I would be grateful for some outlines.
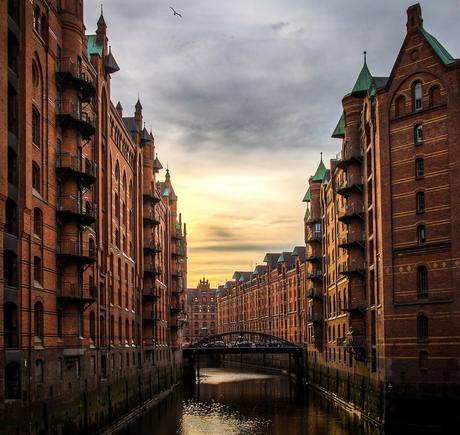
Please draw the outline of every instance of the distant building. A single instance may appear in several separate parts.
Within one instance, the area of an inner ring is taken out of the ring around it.
[[[192,343],[197,341],[206,336],[215,334],[217,331],[216,289],[211,288],[208,280],[204,278],[199,281],[197,288],[188,288],[186,291],[186,310],[188,321],[188,325],[185,330],[184,337],[184,341]]]

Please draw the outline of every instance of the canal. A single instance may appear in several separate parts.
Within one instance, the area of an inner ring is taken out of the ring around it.
[[[301,393],[295,397],[290,396],[289,384],[287,376],[259,373],[232,368],[206,368],[202,370],[200,384],[182,386],[166,399],[119,433],[126,435],[263,435],[375,435],[380,432],[365,426],[356,419],[339,409],[317,393],[310,391]]]

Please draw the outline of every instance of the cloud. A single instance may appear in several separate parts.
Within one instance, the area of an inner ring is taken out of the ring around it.
[[[256,261],[265,251],[302,243],[304,205],[301,201],[306,189],[307,178],[315,171],[322,150],[326,161],[337,154],[341,142],[329,138],[341,114],[341,98],[352,88],[363,63],[362,51],[367,50],[370,71],[380,76],[389,74],[405,35],[405,5],[399,0],[381,2],[332,0],[320,2],[313,0],[193,0],[175,0],[174,7],[184,15],[182,20],[173,17],[167,0],[113,0],[104,5],[109,40],[121,71],[113,75],[111,83],[112,101],[121,101],[126,116],[131,116],[139,92],[141,97],[146,125],[153,128],[160,159],[169,164],[183,217],[189,224],[189,270],[192,281],[208,260],[212,279],[217,280],[232,274],[233,269]],[[454,54],[458,56],[460,6],[457,0],[438,2],[423,0],[424,25]],[[85,4],[86,28],[94,32],[99,13],[99,3],[87,0]]]

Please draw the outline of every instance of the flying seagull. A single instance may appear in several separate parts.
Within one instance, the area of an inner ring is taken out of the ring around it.
[[[182,15],[180,13],[176,12],[176,11],[171,5],[170,8],[173,12],[174,14],[174,16],[178,16],[178,17],[182,18]]]

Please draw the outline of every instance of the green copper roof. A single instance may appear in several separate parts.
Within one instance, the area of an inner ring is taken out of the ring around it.
[[[326,168],[322,160],[322,154],[321,156],[321,160],[319,165],[315,173],[312,178],[312,181],[323,181],[324,176],[326,172]]]
[[[281,254],[278,259],[277,262],[279,264],[284,263],[285,261],[284,256],[285,255]]]
[[[353,94],[355,93],[366,92],[370,89],[373,79],[373,78],[367,66],[366,60],[365,59],[363,67],[353,88],[351,93]]]
[[[88,35],[86,36],[87,40],[87,51],[89,59],[93,53],[102,57],[102,52],[103,48],[102,45],[97,44],[96,37],[96,35]]]
[[[311,189],[309,188],[306,193],[303,199],[303,202],[310,202],[311,200]]]
[[[436,38],[429,33],[421,26],[420,30],[423,35],[428,42],[441,60],[446,65],[453,63],[455,60],[451,55],[441,44]]]
[[[307,221],[309,219],[310,213],[308,208],[307,208],[305,213],[304,220]]]
[[[346,127],[344,114],[343,112],[334,131],[332,135],[332,138],[343,138],[345,135],[345,127]]]

